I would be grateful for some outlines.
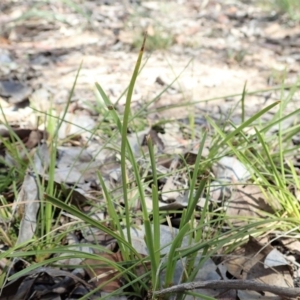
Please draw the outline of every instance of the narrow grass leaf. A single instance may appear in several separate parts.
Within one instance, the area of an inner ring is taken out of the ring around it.
[[[107,205],[108,213],[111,219],[112,219],[111,223],[111,227],[113,230],[117,230],[122,238],[123,239],[125,240],[125,238],[120,221],[120,217],[117,212],[115,208],[109,192],[108,191],[104,181],[100,172],[96,172],[98,173],[98,177],[104,194]],[[119,246],[123,257],[128,259],[130,256],[128,252],[130,250],[122,243],[120,243]]]
[[[155,261],[155,277],[151,278],[154,279],[156,276],[157,268],[159,264],[160,260],[160,223],[159,204],[159,200],[157,188],[158,184],[158,181],[156,169],[156,163],[153,149],[153,145],[152,140],[150,135],[146,136],[148,146],[151,165],[152,171],[153,184],[152,185],[152,194],[153,216],[153,232],[154,254],[153,258]]]
[[[131,234],[130,230],[131,226],[130,221],[129,206],[129,202],[127,188],[127,181],[126,158],[126,146],[128,146],[127,133],[128,121],[130,113],[131,101],[134,88],[135,84],[138,74],[142,59],[146,40],[146,35],[145,35],[141,49],[134,69],[128,89],[125,106],[121,135],[121,168],[123,187],[123,194],[125,206],[125,215],[126,221],[127,237],[130,244],[131,242]]]
[[[244,86],[241,99],[242,116],[241,119],[242,119],[242,123],[244,123],[245,119],[245,102],[246,92],[247,80],[244,85]]]
[[[262,136],[259,131],[255,128],[256,133],[259,140],[264,150],[267,157],[269,163],[270,163],[272,174],[273,174],[277,184],[279,187],[284,188],[284,183],[280,177],[278,173],[277,169],[272,158],[271,157],[270,152],[267,145],[264,140]]]
[[[46,194],[44,197],[54,205],[68,212],[83,221],[90,225],[100,229],[101,230],[114,238],[120,243],[122,243],[131,251],[132,255],[135,255],[136,257],[140,257],[140,256],[136,251],[133,246],[124,239],[118,234],[108,228],[100,223],[99,221],[95,220],[77,209],[77,208],[72,207],[57,199],[56,198]]]
[[[204,148],[207,135],[207,132],[205,131],[199,146],[199,149],[197,154],[196,161],[194,166],[194,170],[192,179],[190,182],[189,193],[188,204],[186,214],[184,219],[182,219],[183,225],[187,223],[191,220],[192,216],[193,213],[201,195],[204,189],[206,181],[203,177],[196,193],[196,195],[194,195],[195,188],[198,176],[201,169],[205,170],[207,166],[207,164],[206,164],[200,169],[200,162],[202,157],[202,153]]]
[[[168,254],[166,266],[166,270],[165,283],[164,287],[168,287],[172,285],[173,283],[173,279],[175,271],[177,260],[181,257],[176,256],[176,249],[181,247],[182,242],[185,235],[186,235],[190,228],[190,224],[186,222],[180,229],[178,233],[172,242],[170,250]]]

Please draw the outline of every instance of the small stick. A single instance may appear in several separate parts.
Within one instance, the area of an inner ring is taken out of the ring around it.
[[[263,291],[270,292],[276,295],[284,297],[293,298],[300,296],[300,288],[287,287],[283,287],[265,284],[261,283],[251,280],[230,280],[226,281],[222,280],[211,280],[213,281],[194,282],[181,284],[157,291],[152,293],[156,296],[161,295],[169,293],[179,292],[183,292],[189,290],[205,288],[216,289],[235,289],[244,290]]]

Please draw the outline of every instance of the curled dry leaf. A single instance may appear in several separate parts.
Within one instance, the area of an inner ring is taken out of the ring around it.
[[[112,292],[120,288],[124,285],[125,279],[121,275],[118,269],[113,267],[113,264],[118,264],[124,261],[123,257],[120,251],[114,253],[101,253],[99,256],[99,260],[93,259],[87,259],[82,262],[82,264],[90,277],[90,282],[92,282],[98,286],[102,286],[101,289],[106,292]],[[138,275],[142,275],[145,271],[145,266],[150,270],[150,263],[149,263],[142,265],[143,264],[138,265],[136,269]],[[114,280],[110,281],[113,277],[117,277]]]
[[[229,200],[225,204],[226,210],[226,214],[230,219],[231,224],[237,226],[241,226],[247,223],[247,219],[260,217],[261,218],[265,217],[264,212],[270,213],[274,213],[274,210],[280,208],[280,204],[276,199],[272,199],[272,206],[268,204],[268,202],[266,199],[259,186],[253,185],[247,185],[232,189],[232,194]]]
[[[22,128],[12,128],[8,130],[3,128],[4,129],[0,129],[0,136],[4,138],[7,138],[12,142],[16,140],[15,136],[17,136],[25,145],[27,149],[31,149],[37,146],[42,140],[43,139],[47,139],[48,135],[47,132],[39,130],[28,129]]]
[[[147,139],[151,138],[152,144],[157,146],[158,150],[159,153],[163,152],[164,148],[164,144],[162,140],[159,136],[157,131],[153,129],[149,129],[151,130],[145,135],[143,140],[142,145],[145,146],[147,145]]]
[[[286,265],[273,266],[272,268],[268,267],[266,269],[265,260],[273,249],[271,245],[262,246],[257,240],[250,236],[248,243],[228,256],[223,259],[223,263],[229,273],[237,279],[250,280],[254,280],[265,284],[274,285],[282,287],[293,287],[293,280],[290,266]],[[257,292],[246,293],[244,290],[241,294],[239,290],[239,296],[243,299],[257,299]],[[266,296],[274,297],[269,293],[265,293]]]
[[[17,245],[21,244],[29,240],[33,237],[37,224],[37,215],[40,205],[39,184],[38,186],[37,178],[38,174],[44,174],[49,165],[49,155],[47,143],[43,143],[37,150],[34,156],[34,170],[28,170],[26,175],[20,192],[16,201],[16,206],[15,208],[21,204],[24,206],[24,213],[21,222],[17,241]]]
[[[107,261],[111,261],[113,263],[118,263],[123,261],[122,253],[118,252],[116,253],[103,253],[99,256],[99,260],[93,259],[87,259],[82,262],[82,265],[85,266],[85,269],[91,279],[89,281],[94,283],[98,286],[103,285],[102,290],[108,292],[112,292],[120,288],[123,284],[122,280],[121,275],[117,276],[118,270],[112,267]],[[112,281],[106,284],[105,283],[116,276],[116,278]]]

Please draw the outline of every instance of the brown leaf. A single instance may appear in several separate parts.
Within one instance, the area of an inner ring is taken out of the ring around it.
[[[274,209],[278,209],[280,205],[276,199],[273,200],[273,207],[270,206],[266,200],[264,195],[261,191],[260,187],[255,185],[245,185],[245,186],[234,189],[231,197],[226,205],[227,206],[226,215],[234,219],[230,222],[234,225],[242,226],[248,222],[243,220],[235,218],[238,217],[248,218],[251,217],[264,217],[263,212],[273,213]]]
[[[14,205],[14,211],[24,207],[24,213],[21,220],[19,232],[18,239],[16,243],[18,245],[23,243],[31,239],[35,232],[37,225],[37,219],[38,211],[40,207],[40,201],[39,188],[36,176],[29,167],[20,191]],[[33,159],[34,167],[35,171],[42,175],[48,169],[49,163],[49,152],[48,147],[46,143],[45,143],[38,147]]]
[[[250,236],[248,243],[236,251],[228,258],[224,259],[224,264],[226,267],[228,272],[236,278],[236,279],[253,280],[266,284],[279,286],[286,287],[293,287],[293,281],[290,267],[285,265],[270,268],[265,266],[264,262],[266,257],[274,248],[270,245],[265,246],[261,244],[254,238]]]
[[[122,279],[120,275],[112,281],[106,284],[105,283],[109,281],[119,273],[119,271],[111,266],[107,261],[107,260],[115,263],[122,262],[123,258],[121,252],[115,253],[103,253],[99,256],[99,260],[89,259],[83,260],[82,264],[87,266],[86,271],[90,277],[91,281],[95,282],[96,286],[99,286],[103,284],[102,290],[106,292],[112,292],[120,288],[123,284]]]
[[[115,253],[101,253],[99,256],[99,260],[91,259],[87,259],[82,262],[82,265],[86,266],[86,271],[91,278],[90,282],[93,281],[97,287],[103,284],[102,291],[108,292],[112,292],[118,289],[124,285],[124,278],[120,275],[118,270],[112,266],[109,262],[110,261],[113,263],[119,263],[124,261],[123,257],[120,251]],[[135,271],[139,274],[143,274],[145,270],[143,265],[139,265]],[[146,264],[148,269],[150,269],[150,263]],[[113,281],[109,282],[113,277],[117,277]]]
[[[164,144],[162,140],[159,136],[157,131],[152,129],[150,129],[150,131],[145,136],[142,142],[142,146],[146,146],[147,144],[147,139],[151,138],[150,139],[152,140],[152,144],[155,145],[157,145],[159,151],[163,151],[164,149]]]
[[[47,136],[46,132],[45,132],[38,130],[32,130],[29,135],[28,138],[27,142],[25,144],[26,148],[31,149],[37,146],[43,139],[47,139],[48,134]]]
[[[278,240],[282,246],[294,255],[300,257],[300,241],[298,239],[294,238],[282,238]]]
[[[0,130],[0,136],[4,138],[9,138],[10,141],[15,141],[15,137],[14,134],[23,142],[28,149],[31,149],[35,147],[40,143],[42,139],[47,139],[48,135],[46,132],[40,130],[36,130],[21,128],[16,128],[18,129],[11,128],[11,130]]]

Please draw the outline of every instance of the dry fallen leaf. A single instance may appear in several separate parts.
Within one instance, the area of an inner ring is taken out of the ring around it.
[[[217,162],[219,163],[214,164],[212,168],[215,176],[217,180],[232,182],[243,182],[248,179],[249,179],[251,175],[247,169],[239,160],[234,157],[230,157],[224,156]]]
[[[281,252],[280,252],[275,248],[273,249],[272,249],[266,257],[264,262],[265,266],[265,268],[280,266],[284,265],[288,265],[288,264],[287,260],[286,260]]]
[[[259,186],[253,185],[246,185],[232,190],[232,194],[229,200],[225,204],[226,210],[226,214],[230,219],[231,224],[238,226],[241,226],[247,223],[247,218],[251,218],[264,217],[264,212],[273,213],[275,208],[278,209],[280,204],[275,198],[273,201],[273,207],[270,206],[266,200],[264,195],[261,190]]]
[[[290,238],[282,237],[284,238],[279,239],[279,242],[287,249],[293,253],[300,255],[300,241],[298,239]]]
[[[265,260],[273,249],[271,245],[266,246],[262,245],[250,235],[248,243],[230,255],[224,258],[223,263],[229,273],[237,279],[250,280],[254,280],[266,284],[284,287],[294,287],[290,266],[284,265],[273,267],[265,267]],[[241,294],[239,290],[239,297],[243,299],[257,299],[257,292],[250,291],[252,292],[243,291]],[[265,297],[269,296],[272,299],[278,299],[272,294],[268,293],[264,293]]]
[[[102,286],[100,290],[107,292],[112,292],[120,288],[125,284],[125,280],[116,268],[113,268],[109,261],[116,264],[124,262],[123,256],[119,250],[118,252],[114,253],[103,253],[99,254],[99,260],[93,259],[86,259],[80,264],[84,266],[86,271],[91,278],[89,282],[93,282],[97,286]],[[149,270],[150,266],[150,262],[143,264],[136,267],[137,274],[142,275],[145,271],[144,266],[146,266]],[[117,277],[114,280],[110,281],[113,277]]]
[[[40,201],[39,188],[38,184],[37,179],[38,174],[43,174],[48,169],[49,163],[49,155],[47,143],[43,143],[37,150],[34,156],[34,170],[28,170],[23,183],[21,190],[18,195],[14,209],[14,210],[19,206],[23,207],[23,211],[22,220],[21,220],[18,238],[16,244],[18,245],[23,243],[31,239],[34,235],[37,224],[37,215],[40,205]]]

